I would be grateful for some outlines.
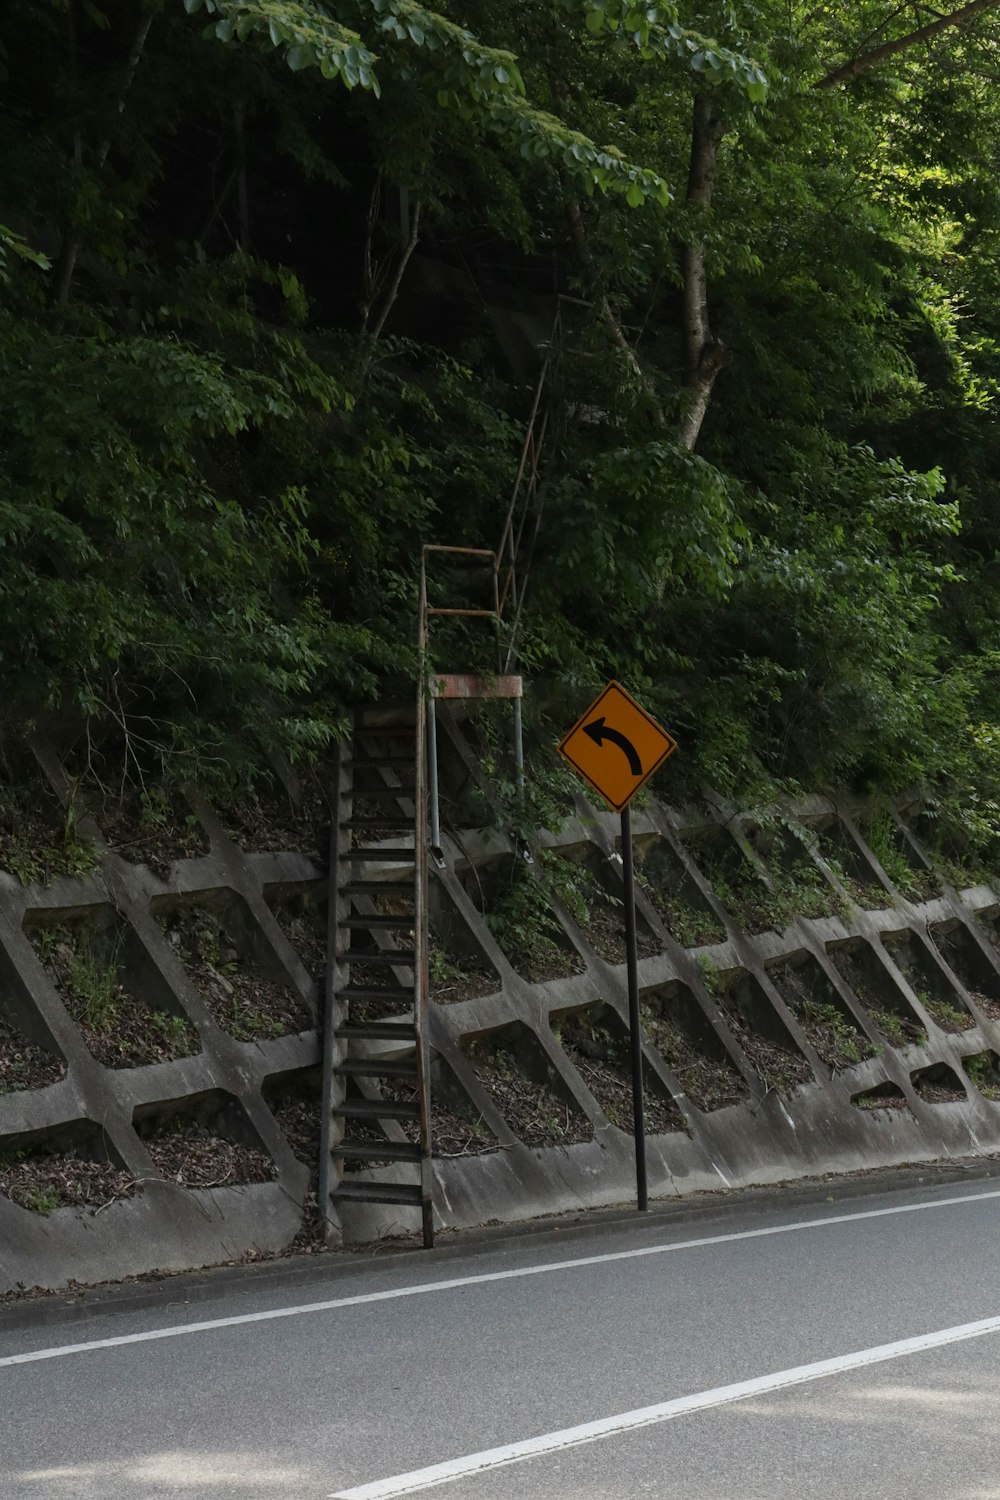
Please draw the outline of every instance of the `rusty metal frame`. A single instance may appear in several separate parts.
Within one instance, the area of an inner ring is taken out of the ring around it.
[[[419,669],[416,698],[415,803],[414,997],[415,1042],[420,1115],[422,1226],[424,1248],[433,1247],[434,1226],[429,1017],[429,866],[427,721],[428,615],[426,576],[426,549],[421,554],[418,637]]]
[[[336,747],[330,829],[327,940],[327,952],[320,1036],[321,1056],[321,1089],[320,1142],[317,1194],[317,1206],[321,1221],[323,1238],[328,1248],[335,1248],[339,1242],[340,1227],[331,1210],[331,1178],[332,1150],[343,1134],[343,1122],[334,1118],[333,1111],[336,1082],[335,1070],[341,1048],[335,1033],[341,1017],[338,993],[341,981],[340,962],[340,939],[341,921],[345,914],[339,879],[341,846],[343,841],[350,842],[351,835],[343,826],[350,814],[350,805],[345,809],[345,784],[344,761],[353,754],[353,725],[352,736],[345,747],[342,741]]]

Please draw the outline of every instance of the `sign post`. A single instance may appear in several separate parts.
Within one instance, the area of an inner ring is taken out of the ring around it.
[[[611,681],[559,744],[559,753],[621,817],[621,837],[624,883],[624,903],[637,1199],[638,1211],[647,1211],[648,1204],[643,1097],[642,1046],[638,988],[634,860],[630,806],[631,799],[676,748],[676,742],[616,681]]]

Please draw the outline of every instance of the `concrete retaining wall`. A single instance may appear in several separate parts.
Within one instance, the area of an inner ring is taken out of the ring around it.
[[[638,897],[646,950],[639,972],[644,1004],[687,1043],[686,1062],[702,1057],[726,1075],[743,1101],[715,1109],[695,1102],[651,1041],[645,1047],[650,1087],[675,1111],[677,1127],[649,1140],[650,1192],[658,1196],[1000,1150],[1000,1098],[990,1097],[1000,1038],[1000,966],[992,935],[1000,904],[990,884],[957,889],[935,878],[904,809],[893,814],[890,831],[929,899],[910,901],[892,883],[864,838],[864,808],[810,796],[763,831],[720,805],[687,812],[650,801],[633,819],[638,849],[684,899],[681,915]],[[152,869],[107,851],[94,874],[31,887],[0,871],[0,1010],[26,1038],[66,1062],[65,1077],[44,1088],[0,1093],[0,1158],[85,1136],[140,1184],[138,1191],[97,1206],[41,1213],[0,1197],[0,1289],[94,1281],[163,1269],[193,1267],[287,1248],[304,1226],[313,1164],[297,1156],[278,1123],[275,1103],[297,1091],[317,1102],[315,1028],[256,1042],[238,1042],[218,1023],[164,928],[163,915],[180,902],[234,909],[256,963],[316,1018],[316,980],[277,918],[283,896],[320,891],[324,872],[301,850],[259,853],[235,843],[203,800],[191,804],[208,838],[208,853]],[[438,1097],[470,1129],[469,1148],[436,1161],[440,1226],[463,1227],[629,1201],[633,1188],[632,1138],[613,1124],[559,1040],[569,1017],[607,1031],[627,1018],[625,964],[603,961],[586,930],[557,899],[552,906],[566,973],[543,982],[528,982],[483,916],[492,874],[523,855],[503,838],[459,827],[446,837],[446,866],[434,873],[432,908],[450,950],[479,956],[488,993],[433,1007]],[[91,1054],[38,954],[37,932],[61,920],[106,920],[109,908],[125,926],[136,983],[195,1028],[199,1051],[177,1061],[130,1067],[102,1067]],[[247,1187],[187,1188],[158,1174],[136,1123],[208,1099],[275,1165],[276,1180]],[[741,929],[707,875],[737,856],[788,863],[789,851],[819,871],[811,901],[829,914],[789,918],[753,937]],[[498,1043],[584,1126],[581,1143],[531,1148],[519,1142],[476,1060]],[[609,893],[621,885],[617,819],[579,799],[560,834],[541,837],[538,848],[588,864]],[[817,1050],[800,1002],[812,995],[835,1009],[867,1058],[832,1068]],[[407,1209],[357,1206],[344,1211],[348,1243],[419,1228]],[[459,723],[447,727],[452,777],[470,773],[475,756]],[[768,1037],[788,1067],[762,1067],[752,1037]],[[723,940],[686,947],[693,912]],[[885,1017],[893,1015],[914,1040],[892,1043]],[[42,756],[55,789],[63,786],[57,766]],[[364,1174],[399,1179],[399,1167]]]

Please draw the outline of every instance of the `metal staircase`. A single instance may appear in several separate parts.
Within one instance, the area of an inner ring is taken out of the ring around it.
[[[427,1067],[426,828],[422,693],[416,706],[357,711],[351,738],[340,745],[331,813],[329,943],[323,1025],[323,1083],[318,1201],[328,1243],[339,1239],[339,1205],[345,1202],[395,1204],[421,1209],[424,1246],[433,1245],[429,1072]],[[396,1181],[356,1176],[358,1167],[403,1163],[410,1169]]]
[[[515,762],[521,776],[521,678],[510,671],[525,592],[517,570],[518,555],[526,551],[529,565],[540,520],[539,471],[549,416],[542,402],[559,328],[557,314],[551,346],[541,372],[498,552],[466,547],[426,546],[421,555],[418,634],[421,669],[414,702],[359,708],[349,738],[340,744],[332,803],[327,967],[322,1026],[322,1100],[318,1203],[328,1245],[339,1244],[341,1203],[398,1205],[420,1210],[424,1246],[432,1247],[434,1231],[429,1035],[428,888],[430,858],[443,863],[437,777],[436,703],[441,699],[506,698],[513,701]],[[431,667],[430,624],[439,616],[486,622],[493,630],[495,660],[488,675],[438,672]],[[428,566],[431,561],[469,564],[488,578],[486,607],[429,603]],[[360,1174],[359,1169],[391,1165],[401,1168],[391,1180]],[[504,608],[513,616],[504,640]]]

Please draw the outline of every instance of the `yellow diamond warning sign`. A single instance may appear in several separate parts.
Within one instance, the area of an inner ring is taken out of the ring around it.
[[[612,680],[558,746],[559,753],[617,812],[621,812],[662,763],[678,747],[671,735],[657,723],[619,683]]]

